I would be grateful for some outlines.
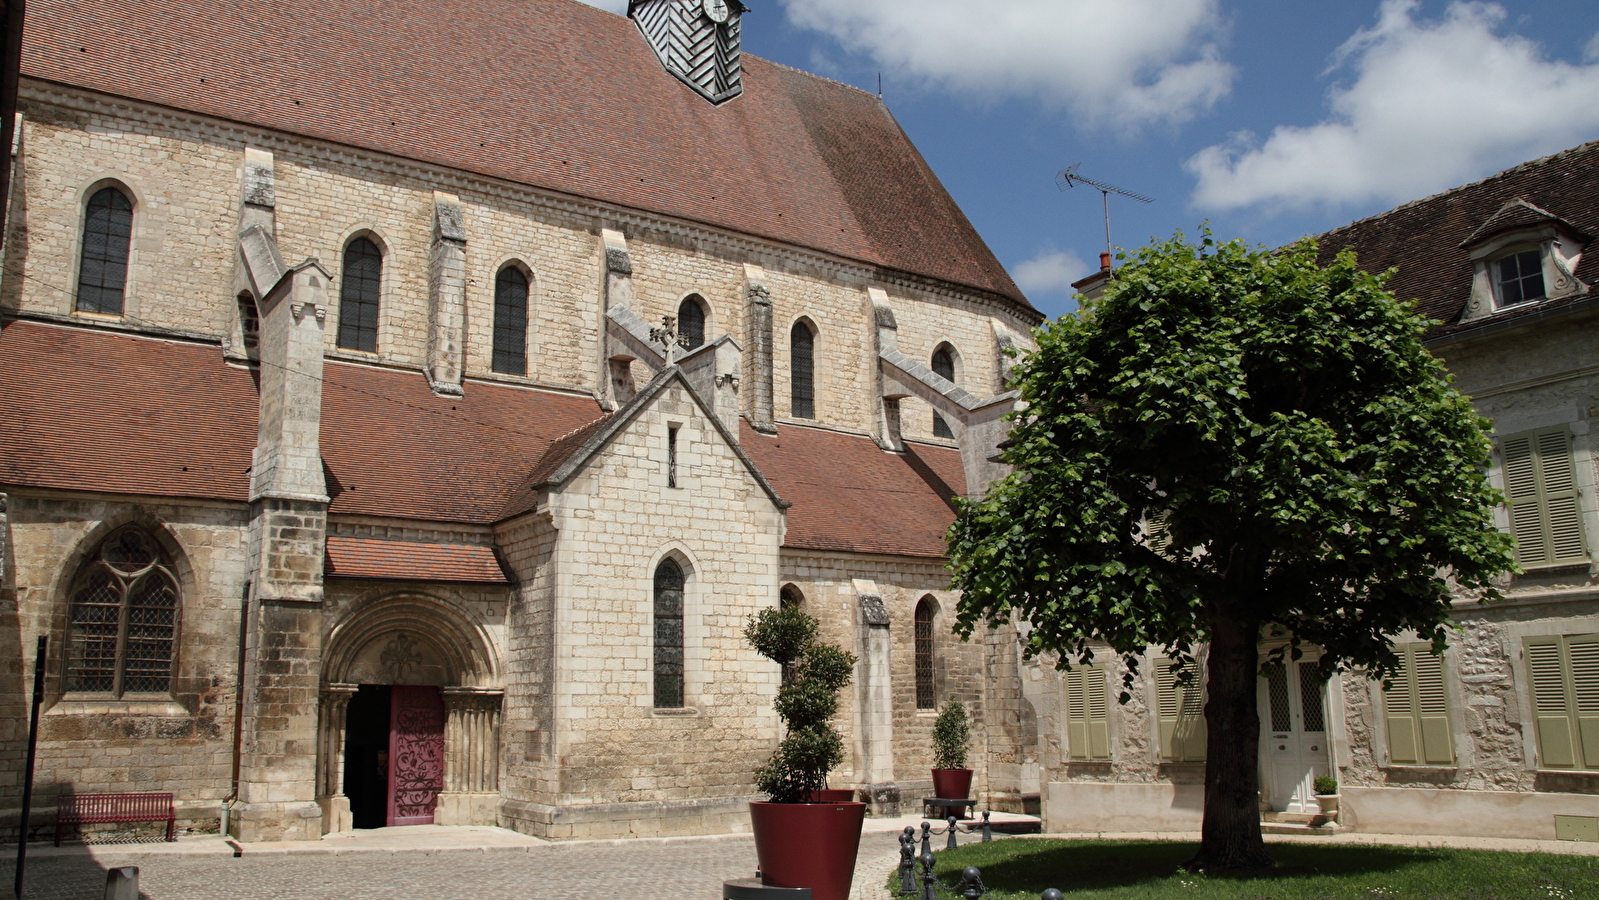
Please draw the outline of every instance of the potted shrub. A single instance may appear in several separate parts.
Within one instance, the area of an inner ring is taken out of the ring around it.
[[[772,758],[756,772],[757,788],[771,799],[751,802],[751,817],[762,881],[775,887],[810,887],[813,900],[848,900],[866,805],[853,800],[821,802],[829,771],[844,760],[843,739],[829,721],[838,709],[838,692],[850,683],[856,658],[839,648],[816,640],[818,622],[798,609],[765,609],[751,619],[745,630],[746,640],[757,652],[794,673],[778,692],[775,706],[786,733]]]
[[[1338,792],[1338,781],[1329,775],[1322,775],[1315,778],[1313,782],[1314,789],[1321,816],[1326,820],[1330,822],[1337,820],[1339,813],[1340,796]]]
[[[966,767],[967,752],[970,736],[967,713],[963,703],[952,698],[946,701],[935,721],[932,734],[935,758],[932,773],[935,797],[942,799],[968,799],[973,772]]]

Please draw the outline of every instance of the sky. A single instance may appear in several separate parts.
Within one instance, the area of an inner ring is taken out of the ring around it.
[[[1053,317],[1075,309],[1070,283],[1094,270],[1106,245],[1102,194],[1089,185],[1059,190],[1055,174],[1073,164],[1080,175],[1154,199],[1150,203],[1110,196],[1111,243],[1128,252],[1180,231],[1192,237],[1206,222],[1218,237],[1277,247],[1599,137],[1599,0],[1520,0],[1516,3],[1415,0],[744,0],[743,51],[875,92],[880,78],[885,103],[994,252],[1038,309]],[[584,0],[617,13],[627,0]]]

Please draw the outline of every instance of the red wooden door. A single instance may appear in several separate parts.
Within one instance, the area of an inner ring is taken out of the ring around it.
[[[426,686],[396,686],[391,691],[390,747],[389,760],[387,825],[432,824],[438,795],[443,786],[446,711],[439,688]]]

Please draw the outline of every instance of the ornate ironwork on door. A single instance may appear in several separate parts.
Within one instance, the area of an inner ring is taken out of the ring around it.
[[[395,685],[392,689],[391,702],[388,825],[433,824],[438,792],[443,790],[446,710],[440,690],[436,687]]]

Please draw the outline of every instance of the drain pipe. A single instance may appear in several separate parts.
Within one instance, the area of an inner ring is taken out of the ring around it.
[[[252,582],[246,579],[241,597],[241,607],[237,662],[231,769],[231,791],[221,805],[220,824],[221,835],[225,838],[229,836],[231,806],[238,798],[241,767],[242,731],[242,705],[245,687],[245,667],[247,652],[248,619]]]

